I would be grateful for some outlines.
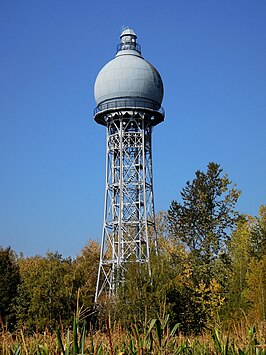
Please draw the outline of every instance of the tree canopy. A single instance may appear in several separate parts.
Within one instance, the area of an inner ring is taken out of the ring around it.
[[[234,209],[241,191],[232,186],[227,174],[222,175],[223,170],[217,163],[208,163],[207,172],[196,171],[196,177],[192,182],[188,181],[181,192],[182,202],[173,201],[168,212],[169,229],[178,242],[182,243],[190,252],[200,255],[205,262],[210,262],[212,258],[217,257],[220,252],[226,250],[226,244],[230,236],[231,231],[236,224],[238,217],[238,213]]]

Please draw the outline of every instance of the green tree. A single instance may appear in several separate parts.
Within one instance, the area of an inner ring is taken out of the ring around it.
[[[231,185],[231,181],[228,178],[227,174],[222,175],[222,169],[217,163],[208,163],[207,172],[197,171],[195,179],[191,182],[187,182],[185,187],[181,192],[183,203],[173,201],[168,212],[169,227],[170,231],[178,243],[184,245],[194,258],[194,264],[197,263],[198,268],[197,272],[201,279],[205,273],[204,280],[208,282],[212,279],[213,275],[211,271],[213,262],[218,256],[227,251],[227,243],[230,238],[231,231],[235,226],[239,216],[235,210],[235,205],[241,192]],[[202,265],[204,270],[200,270]]]
[[[264,205],[260,207],[260,208],[258,217],[254,218],[252,225],[250,229],[250,259],[246,278],[247,286],[246,296],[251,306],[249,311],[249,315],[258,320],[266,321],[266,206]]]
[[[254,320],[261,321],[266,321],[266,254],[259,259],[259,260],[253,257],[250,259],[247,275],[247,285],[248,287],[246,293],[246,297],[250,304],[250,308],[248,313],[251,317],[254,322]]]
[[[128,263],[125,272],[125,279],[120,288],[117,296],[113,299],[107,299],[102,297],[100,301],[100,321],[104,324],[106,320],[110,316],[112,320],[116,320],[125,326],[130,326],[132,322],[144,323],[153,318],[163,319],[168,310],[167,309],[166,294],[172,281],[176,274],[176,270],[172,270],[170,261],[171,257],[170,254],[176,248],[176,244],[173,244],[171,238],[167,235],[166,212],[159,212],[156,217],[156,224],[157,234],[159,241],[159,256],[158,258],[153,248],[150,258],[150,266],[151,274],[146,263],[140,265],[135,263]]]
[[[237,227],[232,234],[229,246],[229,254],[231,267],[230,268],[228,293],[226,299],[226,306],[224,310],[224,318],[231,318],[235,319],[243,316],[243,311],[247,312],[248,308],[248,301],[246,297],[247,285],[247,275],[250,259],[250,241],[251,229],[254,222],[254,218],[250,216],[243,217],[238,223]]]
[[[17,294],[17,290],[20,280],[19,268],[17,264],[17,259],[15,253],[8,246],[5,250],[0,246],[0,319],[9,326],[14,325],[15,320],[14,303],[15,298]]]
[[[168,313],[170,317],[171,326],[180,322],[180,329],[185,333],[194,332],[198,333],[208,324],[213,320],[223,304],[224,300],[221,285],[214,279],[210,280],[208,285],[203,282],[196,282],[195,271],[191,254],[182,243],[177,243],[176,240],[167,229],[167,222],[165,212],[160,212],[156,217],[159,246],[159,257],[153,252],[150,259],[152,273],[150,275],[147,265],[129,264],[126,271],[126,277],[122,286],[119,290],[117,298],[111,299],[103,299],[100,305],[100,323],[104,324],[108,320],[119,321],[121,325],[128,326],[133,322],[140,326],[153,318],[164,319]],[[217,257],[217,266],[220,259]]]
[[[17,306],[17,314],[20,321],[31,329],[36,329],[43,330],[47,327],[54,328],[58,322],[66,325],[70,324],[75,311],[77,292],[79,285],[78,279],[76,281],[72,260],[69,258],[64,259],[60,254],[56,253],[48,252],[46,257],[36,256],[19,260],[20,270],[22,281],[18,289]]]
[[[169,235],[175,240],[176,244],[182,246],[191,269],[189,277],[186,282],[172,288],[169,294],[169,301],[172,305],[173,312],[180,321],[186,331],[200,332],[204,327],[214,321],[224,303],[226,294],[228,290],[230,271],[230,261],[228,253],[228,243],[230,239],[231,233],[239,218],[238,214],[235,210],[236,203],[240,194],[219,165],[215,163],[209,163],[206,172],[196,171],[196,178],[191,182],[187,182],[181,193],[182,202],[173,201],[168,212]],[[177,254],[176,265],[183,262]]]
[[[230,279],[226,305],[224,309],[224,314],[225,318],[229,318],[243,317],[243,312],[253,320],[266,320],[266,210],[265,206],[261,206],[258,217],[246,216],[241,219],[238,224],[236,229],[232,234],[229,246],[229,254],[231,262],[231,266]]]
[[[164,288],[166,288],[166,307],[167,311],[171,316],[172,323],[180,323],[180,329],[185,333],[200,333],[204,327],[213,323],[216,319],[217,314],[223,305],[224,301],[224,297],[222,288],[215,278],[211,279],[208,284],[202,280],[198,280],[197,270],[190,252],[186,250],[182,244],[176,244],[172,249],[168,256],[168,262],[165,269],[166,274],[170,269],[171,278],[166,281]]]
[[[257,258],[257,259],[261,259],[265,254],[266,256],[266,205],[262,205],[259,210],[259,216],[255,218],[251,231],[250,243],[251,251],[251,255]]]
[[[89,240],[83,248],[74,263],[76,278],[79,279],[80,287],[80,302],[82,307],[85,312],[90,310],[93,305],[97,280],[98,271],[100,255],[100,246],[97,242]]]

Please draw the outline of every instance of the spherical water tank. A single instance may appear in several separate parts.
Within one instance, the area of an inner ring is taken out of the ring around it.
[[[99,73],[96,79],[94,89],[95,100],[99,110],[112,107],[132,106],[133,102],[139,107],[144,107],[154,109],[159,109],[161,105],[163,97],[163,85],[162,80],[157,70],[141,56],[140,47],[136,41],[137,36],[134,31],[130,29],[125,29],[121,35],[121,42],[118,46],[118,51],[115,58],[106,64]]]

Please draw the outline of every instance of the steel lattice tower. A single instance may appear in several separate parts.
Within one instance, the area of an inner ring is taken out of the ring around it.
[[[122,42],[118,45],[116,57],[103,68],[98,75],[95,84],[95,97],[97,106],[94,112],[94,118],[97,123],[106,126],[106,185],[104,219],[99,269],[95,297],[96,302],[101,292],[114,295],[125,276],[126,264],[131,263],[146,263],[150,271],[149,260],[152,245],[157,250],[152,175],[152,128],[164,120],[164,111],[161,105],[163,94],[163,86],[161,78],[156,69],[141,56],[141,50],[136,41],[137,36],[133,30],[125,28],[120,37]]]

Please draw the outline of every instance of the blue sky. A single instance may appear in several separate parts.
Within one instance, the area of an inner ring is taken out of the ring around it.
[[[155,201],[156,211],[167,210],[173,199],[179,199],[181,189],[187,180],[192,180],[197,169],[205,170],[209,161],[218,162],[242,192],[237,208],[242,212],[256,215],[260,205],[266,202],[266,0],[203,0],[127,1],[52,0],[1,0],[0,5],[0,180],[0,245],[5,247],[9,245],[17,252],[23,252],[25,256],[45,254],[47,250],[58,251],[65,256],[76,257],[88,239],[100,240],[102,227],[105,181],[105,129],[93,121],[92,114],[95,104],[93,94],[94,81],[101,67],[114,57],[122,26],[131,26],[137,33],[143,56],[157,68],[163,79],[165,91],[163,106],[166,112],[165,122],[155,127],[153,135],[153,158]]]

